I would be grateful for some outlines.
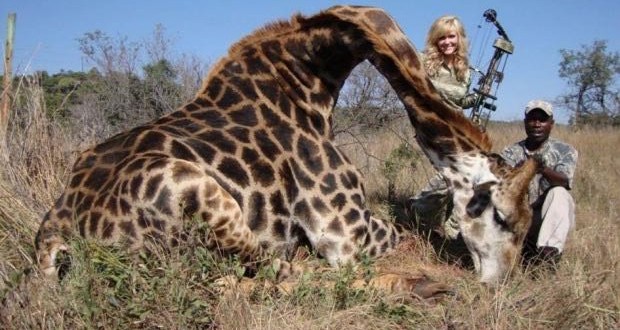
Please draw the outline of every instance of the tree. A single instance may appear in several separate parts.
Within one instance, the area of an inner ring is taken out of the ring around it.
[[[370,63],[365,61],[361,63],[352,71],[345,84],[338,99],[338,108],[334,115],[334,122],[333,133],[336,135],[345,132],[351,133],[355,131],[363,131],[369,129],[375,129],[387,126],[391,122],[401,118],[405,116],[405,112],[398,97],[387,81]]]
[[[589,46],[584,45],[580,51],[561,49],[560,52],[562,59],[559,70],[559,76],[567,81],[569,92],[560,96],[559,102],[572,112],[571,122],[576,125],[589,124],[611,124],[618,123],[620,116],[620,92],[616,83],[616,78],[620,71],[620,55],[616,52],[607,52],[607,42],[602,40],[596,40]]]

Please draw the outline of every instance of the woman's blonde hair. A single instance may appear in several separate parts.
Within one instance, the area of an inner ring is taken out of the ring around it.
[[[442,63],[442,54],[437,46],[438,39],[454,31],[458,36],[458,41],[457,50],[455,54],[453,65],[456,75],[458,81],[465,81],[469,70],[468,51],[468,40],[462,22],[455,16],[442,16],[436,20],[431,26],[426,38],[424,63],[428,73],[431,77],[436,75],[438,70]]]

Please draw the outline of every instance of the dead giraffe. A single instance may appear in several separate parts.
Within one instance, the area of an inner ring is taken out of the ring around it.
[[[310,17],[295,16],[289,21],[270,24],[238,42],[213,68],[193,101],[164,117],[115,136],[83,152],[75,163],[66,189],[43,219],[35,240],[39,268],[46,274],[56,274],[56,253],[68,249],[64,239],[75,233],[110,244],[121,244],[132,250],[141,249],[149,241],[175,246],[185,241],[184,222],[193,217],[206,222],[212,231],[204,240],[219,251],[239,254],[243,260],[254,261],[273,256],[283,260],[281,272],[285,277],[289,267],[288,260],[300,244],[307,244],[335,266],[354,261],[362,253],[375,258],[392,250],[405,234],[399,226],[372,217],[365,204],[364,190],[360,173],[334,145],[331,136],[330,117],[342,85],[353,68],[363,60],[369,60],[386,76],[406,107],[420,143],[436,167],[448,178],[455,190],[455,211],[462,216],[462,229],[484,281],[495,281],[509,269],[527,227],[523,196],[534,166],[526,166],[521,170],[510,170],[488,155],[490,147],[487,136],[443,103],[426,76],[414,49],[395,21],[380,8],[337,6]],[[494,270],[486,270],[492,262]]]

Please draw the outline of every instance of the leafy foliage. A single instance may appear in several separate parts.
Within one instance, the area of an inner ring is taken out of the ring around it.
[[[560,103],[569,109],[573,114],[571,120],[573,124],[612,125],[620,125],[620,91],[616,83],[616,78],[620,71],[620,53],[607,51],[607,42],[602,40],[596,40],[589,46],[583,46],[580,51],[561,49],[562,60],[560,63],[559,76],[565,79],[571,91],[559,97]]]

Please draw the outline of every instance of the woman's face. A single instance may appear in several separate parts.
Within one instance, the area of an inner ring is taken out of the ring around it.
[[[457,33],[455,31],[451,31],[446,34],[438,39],[437,43],[437,47],[442,54],[446,56],[454,55],[457,51],[459,38]]]

